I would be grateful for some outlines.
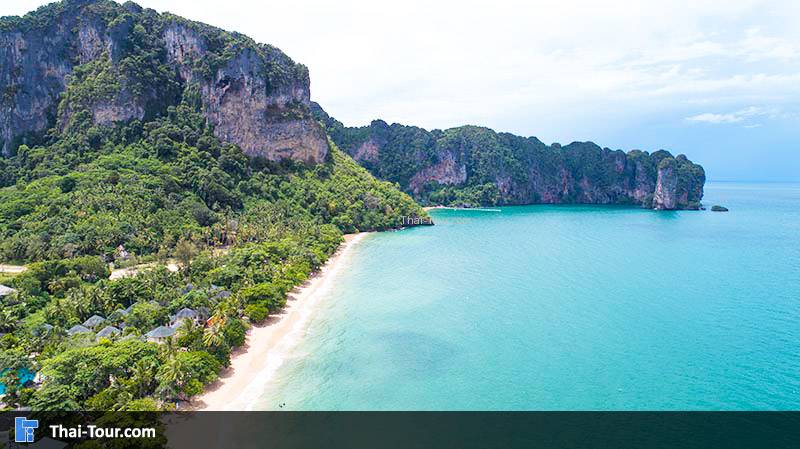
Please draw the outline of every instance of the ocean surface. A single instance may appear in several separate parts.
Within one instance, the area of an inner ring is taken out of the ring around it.
[[[308,333],[257,402],[257,409],[317,410],[800,410],[800,185],[708,183],[704,205],[725,204],[731,212],[691,211],[658,212],[633,208],[594,206],[531,206],[499,208],[499,212],[437,210],[432,213],[437,226],[370,235],[356,247],[349,265],[309,326]]]

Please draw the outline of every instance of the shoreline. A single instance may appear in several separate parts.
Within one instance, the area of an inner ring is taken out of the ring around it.
[[[253,410],[262,393],[293,349],[303,337],[310,321],[318,310],[320,301],[330,290],[336,277],[349,259],[353,247],[357,245],[368,232],[344,235],[344,241],[324,265],[303,284],[290,292],[287,298],[287,304],[281,312],[270,316],[261,324],[252,326],[248,333],[244,344],[231,354],[231,365],[220,373],[220,379],[207,387],[203,393],[193,398],[191,402],[180,404],[191,410],[215,411],[234,410]]]
[[[437,210],[445,210],[468,211],[472,211],[495,212],[501,212],[501,210],[496,208],[480,207],[454,207],[438,205],[436,206],[427,206],[422,208],[426,211]]]

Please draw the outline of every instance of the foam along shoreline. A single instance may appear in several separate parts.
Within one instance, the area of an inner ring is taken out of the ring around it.
[[[476,207],[478,208],[466,207],[455,207],[443,206],[432,206],[422,207],[426,211],[435,210],[439,209],[444,210],[466,211],[487,212],[502,212],[502,209],[490,208],[484,208]]]
[[[218,381],[208,387],[206,392],[194,398],[190,405],[192,409],[213,411],[232,410],[253,410],[266,386],[272,379],[291,351],[305,334],[308,325],[319,305],[321,300],[331,289],[337,276],[346,264],[355,245],[362,240],[367,233],[344,235],[345,241],[323,267],[305,283],[288,295],[286,307],[279,314],[271,315],[265,322],[250,329],[244,345],[236,350],[231,356],[231,366],[222,372]]]

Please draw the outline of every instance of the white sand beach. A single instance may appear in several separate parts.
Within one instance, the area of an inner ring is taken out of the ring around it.
[[[257,326],[253,326],[249,332],[244,346],[236,350],[231,357],[231,366],[223,371],[218,381],[210,386],[205,393],[193,399],[190,408],[200,410],[252,410],[256,405],[261,393],[294,347],[304,335],[308,325],[319,305],[322,298],[330,291],[338,274],[346,264],[353,247],[364,237],[366,233],[345,235],[345,241],[323,267],[303,285],[289,295],[287,305],[281,313],[271,316],[263,323]]]

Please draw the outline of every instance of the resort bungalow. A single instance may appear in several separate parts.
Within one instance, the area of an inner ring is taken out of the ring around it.
[[[83,327],[84,326],[91,329],[91,328],[95,328],[106,321],[102,316],[97,315],[93,315],[83,323]]]
[[[174,315],[170,316],[171,322],[173,324],[180,323],[185,319],[189,319],[196,323],[199,319],[199,313],[193,309],[187,308],[183,308]]]
[[[100,338],[111,338],[120,334],[121,330],[116,327],[112,326],[106,326],[101,330],[97,333],[97,337]]]
[[[1,284],[0,285],[0,297],[4,297],[12,294],[18,291],[14,289]]]
[[[114,311],[109,315],[109,319],[113,321],[116,321],[123,320],[125,316],[129,315],[129,311],[125,309],[119,308]]]
[[[204,320],[211,316],[211,312],[210,312],[209,308],[208,308],[204,306],[201,306],[196,309],[200,320]]]
[[[33,336],[45,336],[51,333],[53,329],[53,326],[49,324],[45,323],[33,329],[31,332]]]
[[[86,327],[82,325],[75,325],[67,331],[68,336],[72,336],[80,334],[92,333],[91,329],[89,329]]]
[[[231,292],[226,290],[220,290],[211,298],[217,301],[220,301],[227,298],[231,296]]]
[[[145,334],[147,341],[158,343],[162,343],[172,337],[176,333],[176,329],[166,326],[160,326]]]

